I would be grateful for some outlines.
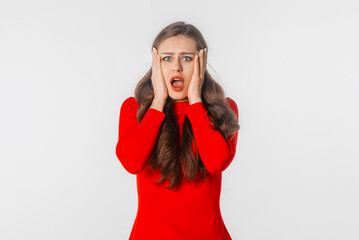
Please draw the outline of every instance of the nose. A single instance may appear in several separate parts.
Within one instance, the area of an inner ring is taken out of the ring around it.
[[[172,70],[176,72],[182,71],[182,67],[181,62],[177,59],[178,60],[174,60],[173,63]]]

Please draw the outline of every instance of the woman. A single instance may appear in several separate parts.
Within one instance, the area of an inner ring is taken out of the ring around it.
[[[152,46],[152,67],[137,85],[133,97],[126,98],[121,107],[119,121],[119,138],[116,147],[116,154],[122,165],[129,173],[136,174],[138,198],[138,208],[136,218],[129,239],[182,240],[196,240],[200,239],[213,240],[231,239],[223,221],[220,210],[221,174],[229,166],[235,155],[239,127],[237,105],[231,98],[225,97],[223,89],[210,75],[206,69],[207,55],[207,45],[200,31],[192,25],[181,22],[176,22],[167,26],[157,35]]]

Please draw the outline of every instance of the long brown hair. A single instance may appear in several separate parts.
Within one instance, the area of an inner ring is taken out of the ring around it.
[[[152,170],[161,167],[161,177],[156,184],[162,183],[165,179],[169,179],[170,184],[169,189],[173,188],[181,183],[180,168],[182,168],[183,173],[188,181],[196,177],[197,171],[201,171],[204,181],[206,177],[207,170],[202,161],[197,148],[195,156],[192,151],[192,142],[195,141],[191,123],[186,115],[183,125],[182,140],[182,148],[179,144],[179,130],[173,108],[173,99],[168,96],[163,111],[166,115],[161,127],[155,148],[151,155],[150,166]],[[201,98],[210,118],[212,125],[223,135],[229,147],[228,138],[233,137],[235,132],[240,128],[237,117],[226,100],[223,88],[216,82],[206,70],[204,82],[202,88]],[[161,42],[166,39],[173,36],[182,35],[194,39],[196,43],[196,48],[198,51],[203,48],[209,48],[201,33],[195,26],[179,21],[169,25],[159,32],[152,45],[157,49]],[[138,83],[135,89],[134,96],[139,105],[137,113],[137,119],[140,123],[144,115],[152,103],[154,96],[152,81],[151,82],[152,66],[142,79]],[[182,166],[180,166],[180,154],[182,157]]]

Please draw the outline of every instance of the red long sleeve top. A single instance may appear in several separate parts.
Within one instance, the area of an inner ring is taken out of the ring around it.
[[[149,158],[153,150],[166,114],[153,108],[148,109],[140,123],[137,122],[136,114],[139,106],[134,97],[129,97],[123,103],[120,110],[119,125],[119,136],[116,148],[116,155],[125,169],[132,174],[136,174],[138,201],[137,214],[129,238],[131,240],[225,240],[232,239],[224,224],[220,209],[220,200],[222,173],[231,163],[235,155],[238,135],[238,130],[233,138],[228,140],[230,144],[229,148],[224,138],[219,131],[210,127],[210,119],[202,102],[198,102],[190,105],[189,102],[174,102],[174,111],[178,122],[180,137],[182,136],[182,125],[186,115],[190,120],[200,156],[208,172],[206,176],[208,180],[202,180],[202,173],[198,172],[196,177],[190,181],[183,181],[177,190],[166,188],[170,185],[168,180],[163,184],[158,185],[154,183],[160,179],[160,169],[151,170],[149,164]],[[238,118],[238,109],[236,104],[231,98],[227,97],[228,102]]]

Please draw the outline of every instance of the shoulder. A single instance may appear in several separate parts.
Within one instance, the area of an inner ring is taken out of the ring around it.
[[[130,109],[134,110],[138,111],[137,110],[139,106],[139,105],[135,99],[135,98],[131,96],[127,98],[123,101],[121,108],[121,111],[126,110],[130,110]]]
[[[228,103],[230,107],[237,116],[237,118],[239,114],[238,111],[238,107],[236,103],[232,98],[228,97],[226,97],[227,103]]]
[[[226,97],[227,102],[232,109],[234,110],[238,110],[237,104],[236,103],[232,98],[228,97]]]

